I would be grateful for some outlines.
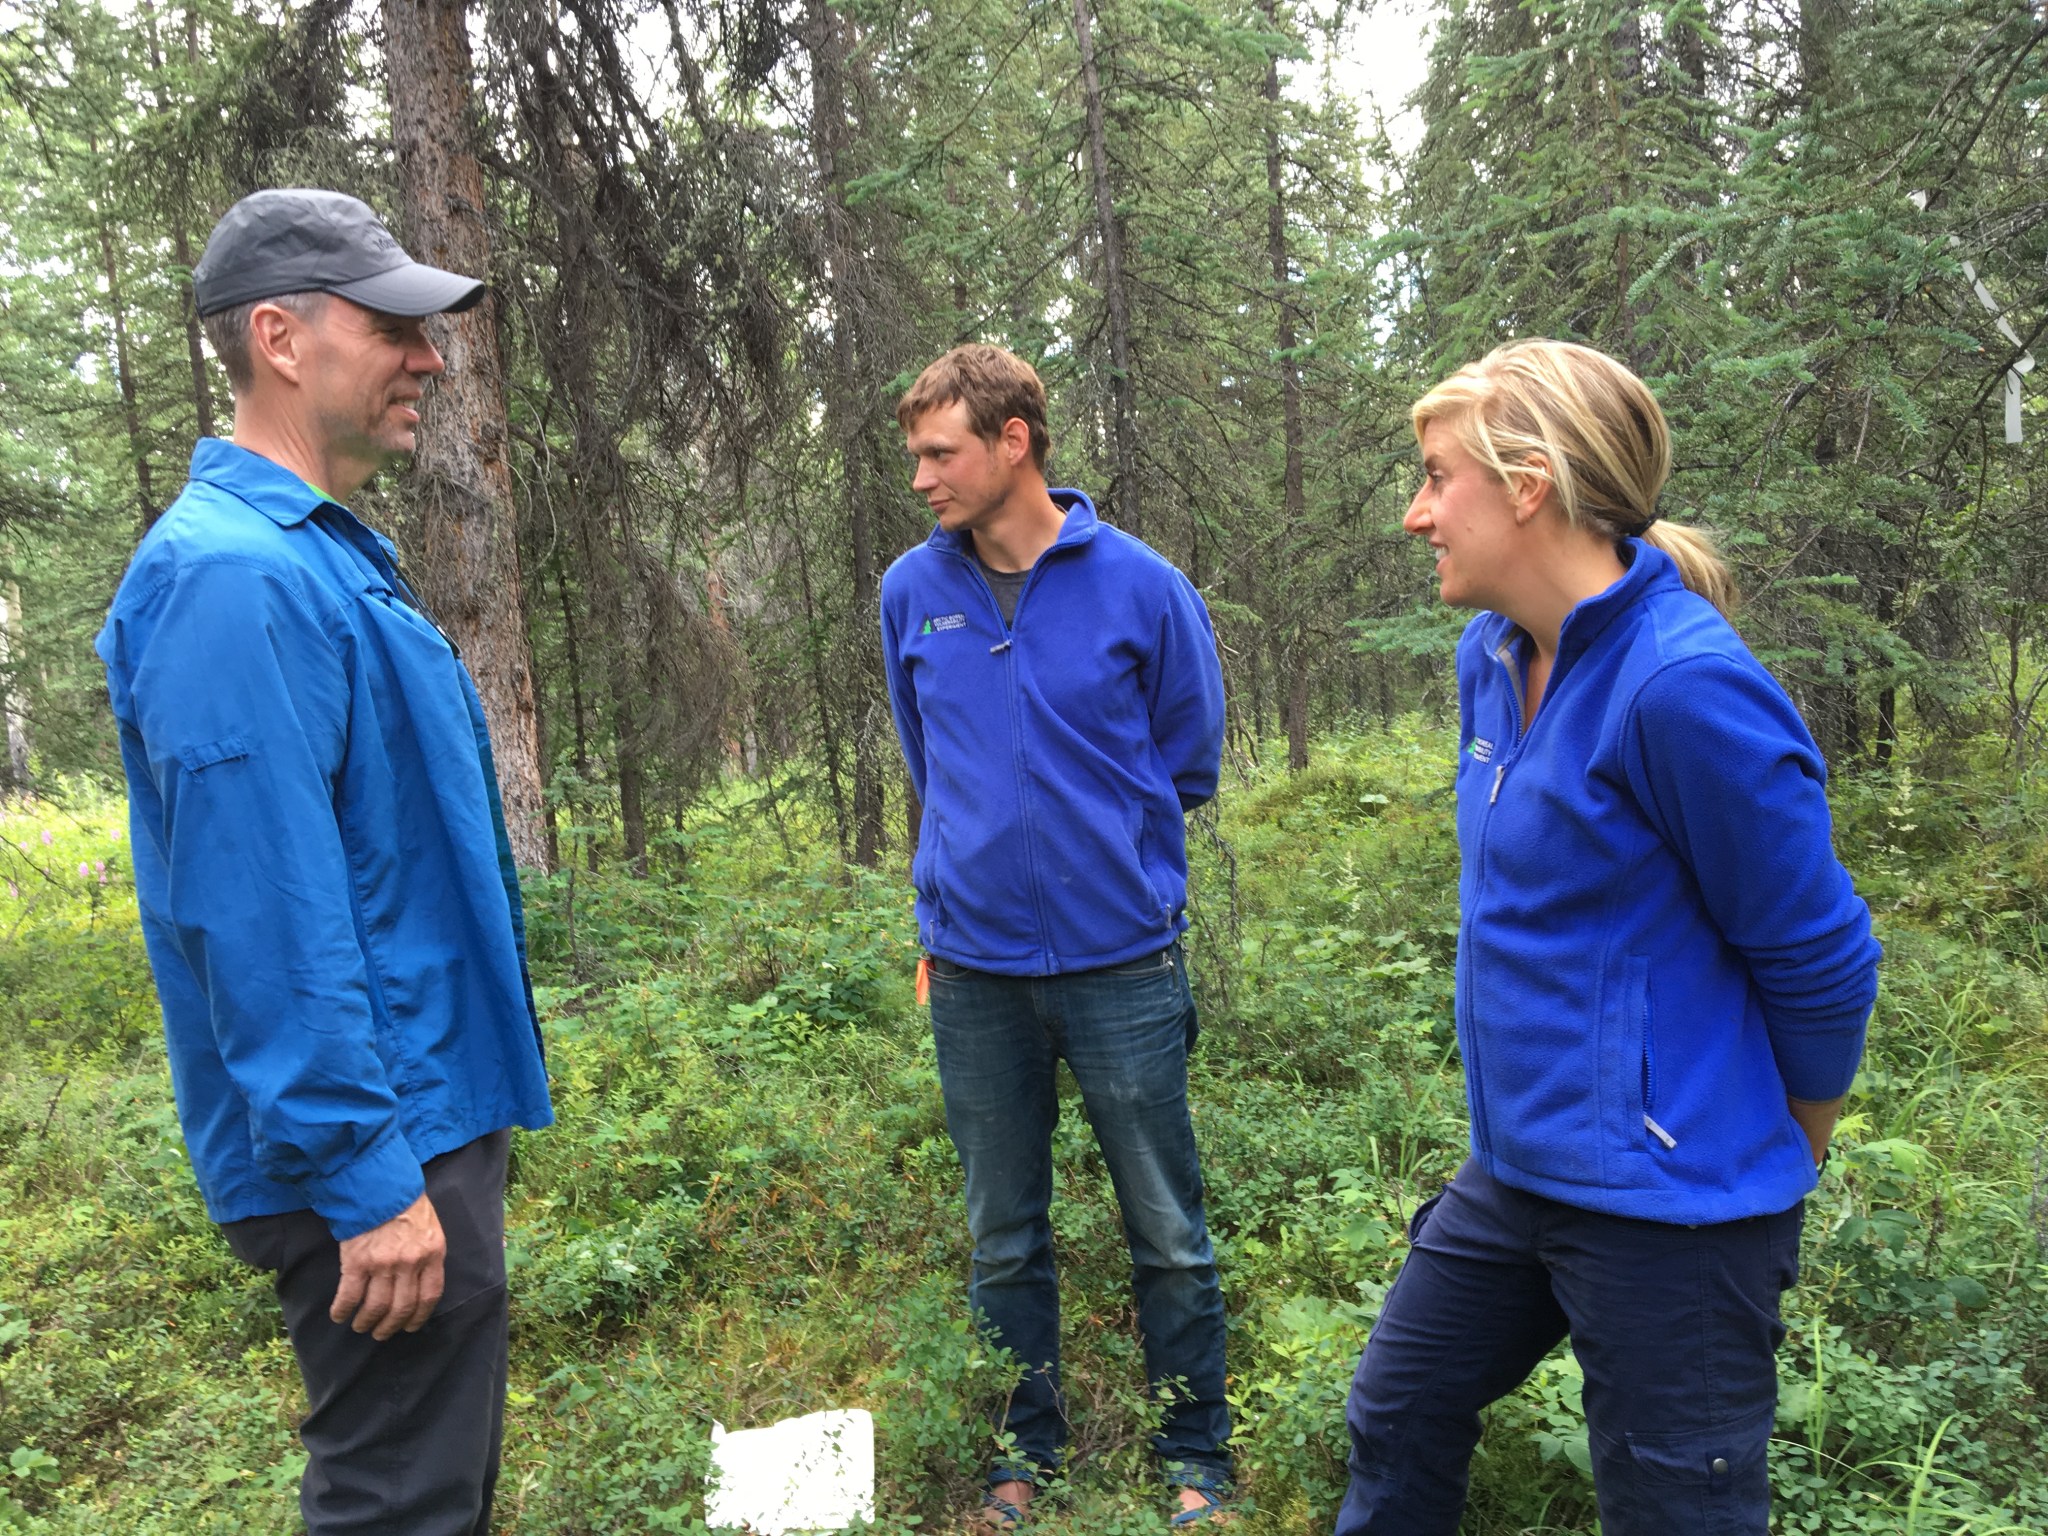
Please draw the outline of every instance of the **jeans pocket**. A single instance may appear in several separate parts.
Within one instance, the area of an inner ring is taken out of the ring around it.
[[[933,955],[928,957],[928,971],[933,978],[948,981],[958,980],[970,974],[968,968],[946,959]]]
[[[1417,1240],[1430,1217],[1449,1189],[1445,1188],[1419,1205],[1409,1219],[1407,1228],[1409,1241],[1412,1246]]]

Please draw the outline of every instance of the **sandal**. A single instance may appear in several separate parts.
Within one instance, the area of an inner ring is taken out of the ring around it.
[[[1017,1530],[1029,1522],[1028,1503],[1022,1506],[999,1498],[992,1492],[985,1493],[980,1510],[970,1523],[970,1530],[986,1533],[1005,1533]]]
[[[1230,1502],[1227,1490],[1184,1485],[1175,1492],[1192,1491],[1204,1501],[1201,1505],[1178,1510],[1169,1520],[1169,1528],[1183,1528],[1206,1522],[1219,1530],[1235,1522],[1236,1510]]]

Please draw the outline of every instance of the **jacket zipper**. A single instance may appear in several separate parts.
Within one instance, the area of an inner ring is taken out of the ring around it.
[[[1489,799],[1489,805],[1496,803],[1508,767],[1518,753],[1527,731],[1526,699],[1524,685],[1512,652],[1514,640],[1512,635],[1491,653],[1494,660],[1502,665],[1507,675],[1516,713],[1516,735],[1503,761],[1497,764]]]
[[[1497,803],[1507,770],[1513,764],[1524,744],[1528,731],[1525,687],[1514,653],[1514,639],[1512,635],[1492,651],[1493,659],[1504,667],[1515,708],[1516,735],[1504,761],[1497,764],[1488,799],[1489,813],[1482,825],[1480,857],[1480,886],[1482,890],[1485,876],[1484,852],[1486,831],[1490,828],[1491,807]],[[1644,1112],[1642,1118],[1645,1128],[1668,1150],[1676,1150],[1677,1140],[1652,1115],[1654,1082],[1649,1040],[1649,1014],[1646,1000],[1643,1014],[1644,1040],[1642,1061]],[[1474,1046],[1474,1073],[1478,1072],[1476,1026],[1470,1033]],[[1482,1127],[1482,1141],[1487,1140]]]
[[[1495,660],[1503,665],[1507,673],[1515,709],[1515,736],[1503,760],[1496,765],[1488,800],[1488,810],[1482,815],[1479,847],[1476,852],[1478,875],[1474,895],[1474,909],[1481,905],[1486,873],[1485,855],[1492,808],[1497,802],[1507,769],[1520,748],[1527,729],[1524,692],[1511,652],[1514,640],[1512,636],[1492,653]],[[1480,1054],[1476,1018],[1465,1034],[1475,1091],[1472,1096],[1476,1131],[1481,1148],[1491,1155],[1490,1135],[1486,1122]],[[1464,994],[1469,1000],[1473,992],[1473,961],[1467,948]]]
[[[1026,873],[1041,942],[1041,956],[1048,975],[1058,973],[1058,958],[1052,952],[1042,888],[1034,855],[1034,839],[1025,763],[1021,712],[1014,649],[1016,621],[1046,559],[1054,553],[1056,545],[1041,553],[1021,589],[1011,618],[1005,620],[993,590],[982,573],[977,559],[954,550],[955,558],[961,559],[986,597],[1003,630],[1003,638],[989,649],[991,655],[1002,655],[1005,668],[1006,694],[1011,716],[1015,782],[1023,835]]]
[[[1643,1041],[1642,1058],[1643,1126],[1668,1150],[1675,1150],[1678,1144],[1675,1138],[1652,1117],[1655,1104],[1654,1058],[1651,1039],[1651,1016],[1648,1001],[1646,996],[1642,1014]]]

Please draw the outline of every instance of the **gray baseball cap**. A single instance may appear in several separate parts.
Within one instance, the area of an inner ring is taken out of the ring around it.
[[[485,294],[485,282],[412,261],[366,203],[342,193],[316,189],[269,189],[253,193],[232,206],[215,227],[192,274],[198,313],[203,317],[234,306],[289,293],[326,292],[390,315],[417,316],[468,309]]]

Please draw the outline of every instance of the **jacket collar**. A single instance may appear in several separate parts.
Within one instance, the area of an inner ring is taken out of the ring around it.
[[[1092,501],[1083,491],[1070,488],[1049,488],[1048,493],[1054,503],[1065,509],[1065,516],[1060,533],[1048,552],[1082,545],[1092,540],[1101,525]],[[931,548],[972,560],[974,551],[966,532],[951,532],[936,524],[926,542]]]
[[[330,508],[342,533],[353,540],[365,535],[394,563],[397,557],[396,545],[382,533],[362,522],[347,506],[317,490],[292,471],[227,439],[203,438],[195,445],[190,478],[220,488],[272,519],[281,527],[293,527],[323,508]]]
[[[303,521],[324,503],[334,504],[291,470],[224,438],[200,438],[193,451],[190,479],[211,484],[249,504],[284,528]]]
[[[1617,550],[1625,569],[1623,577],[1605,590],[1577,603],[1566,616],[1560,631],[1558,654],[1560,664],[1588,649],[1615,619],[1653,594],[1684,589],[1675,563],[1664,552],[1634,537],[1622,541]],[[1521,633],[1518,627],[1503,615],[1495,614],[1487,632],[1487,651],[1494,654],[1509,639]]]
[[[1653,594],[1683,590],[1683,584],[1674,561],[1660,549],[1632,537],[1621,542],[1617,552],[1626,568],[1623,578],[1600,593],[1581,601],[1567,616],[1560,630],[1559,654],[1577,654],[1589,648],[1616,618]]]

